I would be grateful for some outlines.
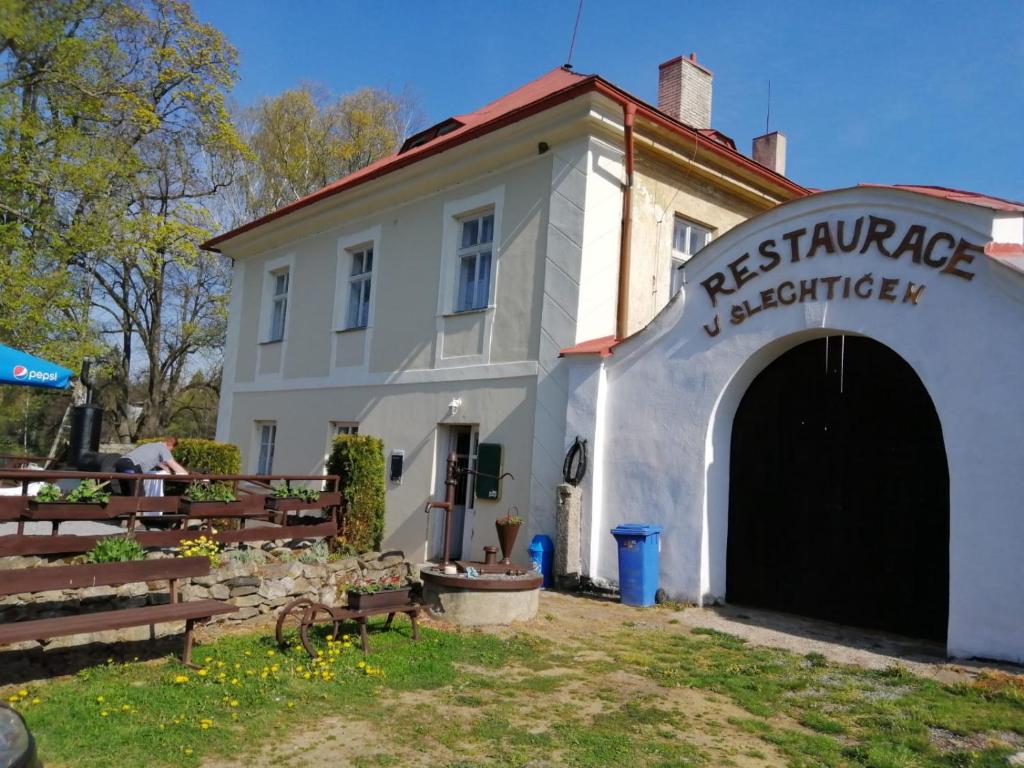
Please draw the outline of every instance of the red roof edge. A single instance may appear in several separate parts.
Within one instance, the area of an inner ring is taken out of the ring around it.
[[[326,198],[467,142],[594,90],[622,105],[629,103],[636,105],[638,115],[653,123],[678,134],[684,134],[694,139],[696,144],[799,196],[809,194],[806,188],[744,156],[736,150],[674,119],[596,75],[584,76],[578,81],[472,127],[447,134],[402,154],[390,156],[379,161],[377,167],[369,166],[272,212],[202,243],[201,248],[219,252],[218,244]]]
[[[1013,243],[1002,243],[990,242],[984,246],[984,251],[987,256],[998,258],[1017,257],[1024,257],[1024,245]]]
[[[593,355],[598,355],[603,358],[611,355],[613,349],[621,342],[613,335],[602,337],[582,342],[570,347],[560,350],[559,357]]]
[[[908,191],[933,197],[985,207],[995,210],[1010,212],[1024,212],[1024,203],[1014,201],[969,191],[931,185],[891,184],[863,183],[858,183],[858,187],[894,189]]]

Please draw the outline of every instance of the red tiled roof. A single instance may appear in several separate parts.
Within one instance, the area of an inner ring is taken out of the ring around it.
[[[1017,272],[1024,274],[1024,245],[1013,243],[1001,243],[991,242],[985,245],[984,251],[986,255],[993,260]]]
[[[208,250],[218,250],[216,246],[229,239],[323,199],[439,153],[494,130],[519,121],[591,90],[601,93],[621,103],[632,103],[637,106],[639,115],[677,133],[696,138],[703,147],[717,153],[797,194],[805,194],[806,190],[794,182],[756,163],[722,141],[718,132],[712,137],[685,125],[625,92],[596,75],[582,75],[559,67],[473,112],[451,118],[441,123],[457,122],[462,125],[408,150],[385,157],[319,190],[239,227],[213,238],[201,246]]]
[[[611,335],[578,343],[574,346],[565,348],[560,351],[559,357],[571,356],[594,355],[599,355],[602,357],[607,357],[611,355],[613,349],[621,342],[613,335]]]
[[[957,202],[961,202],[1003,211],[1016,212],[1024,212],[1024,203],[1017,202],[973,192],[943,187],[926,185],[880,184],[861,183],[859,187],[899,189]]]

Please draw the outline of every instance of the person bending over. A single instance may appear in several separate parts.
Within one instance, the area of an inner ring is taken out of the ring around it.
[[[178,442],[176,437],[167,437],[161,441],[140,445],[127,454],[118,459],[114,466],[115,472],[136,474],[141,473],[150,473],[157,469],[165,469],[175,474],[182,475],[188,474],[187,470],[173,458],[172,451]]]

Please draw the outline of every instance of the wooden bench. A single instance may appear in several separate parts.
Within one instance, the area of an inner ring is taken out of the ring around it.
[[[186,621],[182,661],[190,666],[195,622],[237,611],[235,606],[216,600],[179,601],[178,579],[209,575],[210,561],[204,557],[191,557],[117,563],[45,567],[5,571],[0,579],[0,596],[103,586],[114,586],[146,581],[168,581],[169,603],[41,619],[24,620],[0,625],[0,645],[33,640],[39,641],[55,637],[180,621]]]

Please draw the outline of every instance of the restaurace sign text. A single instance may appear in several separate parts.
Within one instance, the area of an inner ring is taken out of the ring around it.
[[[744,253],[729,263],[725,270],[714,273],[700,282],[715,309],[722,297],[730,296],[752,281],[762,278],[784,263],[794,264],[812,259],[849,254],[861,255],[873,250],[877,255],[892,261],[904,259],[915,265],[967,281],[975,277],[970,267],[976,256],[984,255],[982,247],[943,231],[931,232],[923,225],[915,224],[903,227],[884,217],[871,215],[851,221],[820,222],[809,228],[799,228],[761,242],[754,253]],[[799,280],[785,280],[764,288],[752,297],[732,305],[727,313],[728,323],[738,325],[761,311],[808,301],[844,299],[871,300],[917,305],[926,288],[924,283],[866,272],[854,275],[835,275]],[[703,327],[710,337],[721,332],[720,314],[716,313],[711,323]]]

